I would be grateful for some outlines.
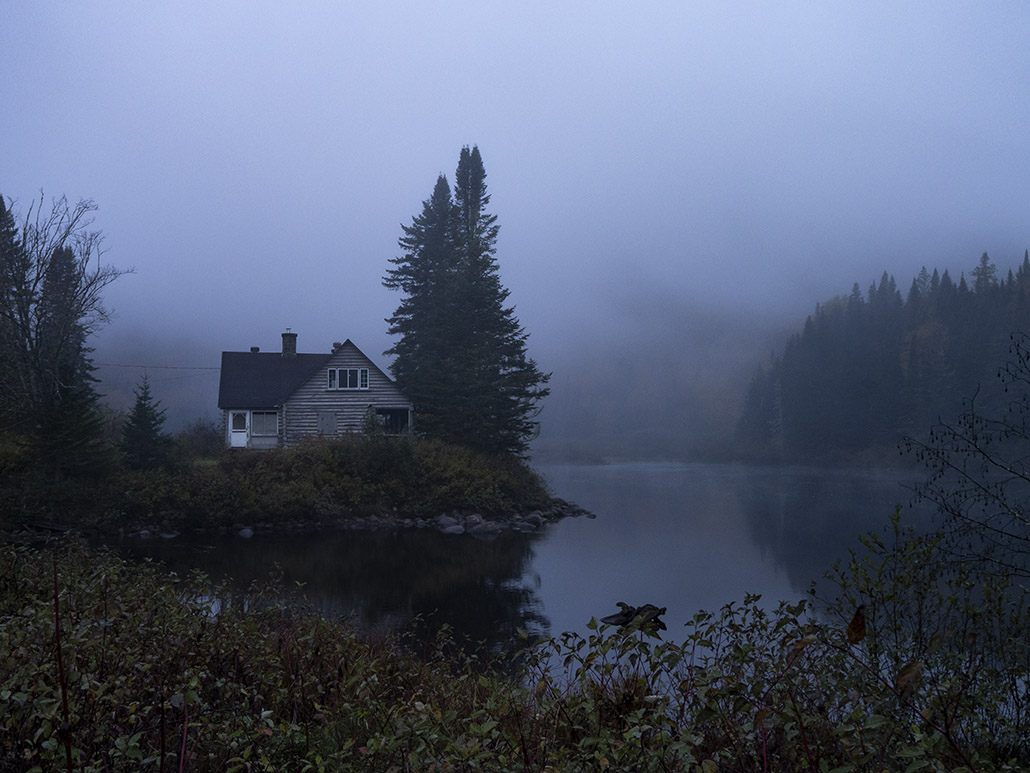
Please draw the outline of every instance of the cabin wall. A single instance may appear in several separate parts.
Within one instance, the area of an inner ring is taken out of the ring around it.
[[[282,434],[283,422],[281,410],[277,415],[277,425],[278,435],[257,435],[253,434],[254,425],[253,420],[254,411],[247,409],[228,409],[222,411],[222,428],[223,436],[226,446],[232,448],[269,449],[280,447],[282,443]],[[232,415],[240,413],[246,414],[246,426],[244,431],[238,432],[232,432]],[[269,413],[272,411],[260,411],[260,413]]]
[[[410,411],[411,406],[394,383],[352,344],[347,344],[332,355],[326,365],[322,367],[280,407],[280,432],[285,446],[295,445],[304,438],[319,435],[337,437],[362,431],[364,419],[370,405],[376,408],[401,408]],[[342,367],[359,368],[366,367],[369,371],[369,388],[353,390],[328,390],[327,369]]]

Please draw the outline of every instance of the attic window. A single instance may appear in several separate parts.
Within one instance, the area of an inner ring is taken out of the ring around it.
[[[328,389],[333,390],[363,390],[369,388],[369,368],[328,368]]]

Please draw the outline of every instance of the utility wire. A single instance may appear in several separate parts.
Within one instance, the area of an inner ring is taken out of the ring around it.
[[[178,366],[156,365],[128,364],[100,363],[93,363],[94,366],[107,367],[139,368],[148,369],[161,369],[184,370],[220,370],[220,367],[205,366]]]

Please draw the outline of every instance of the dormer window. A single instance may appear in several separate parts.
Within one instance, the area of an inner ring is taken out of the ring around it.
[[[328,368],[328,390],[364,390],[369,388],[369,368]]]

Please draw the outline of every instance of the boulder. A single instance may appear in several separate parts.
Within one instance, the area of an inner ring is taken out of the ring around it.
[[[503,529],[503,525],[495,521],[482,521],[481,521],[468,529],[469,533],[477,536],[497,534]]]

